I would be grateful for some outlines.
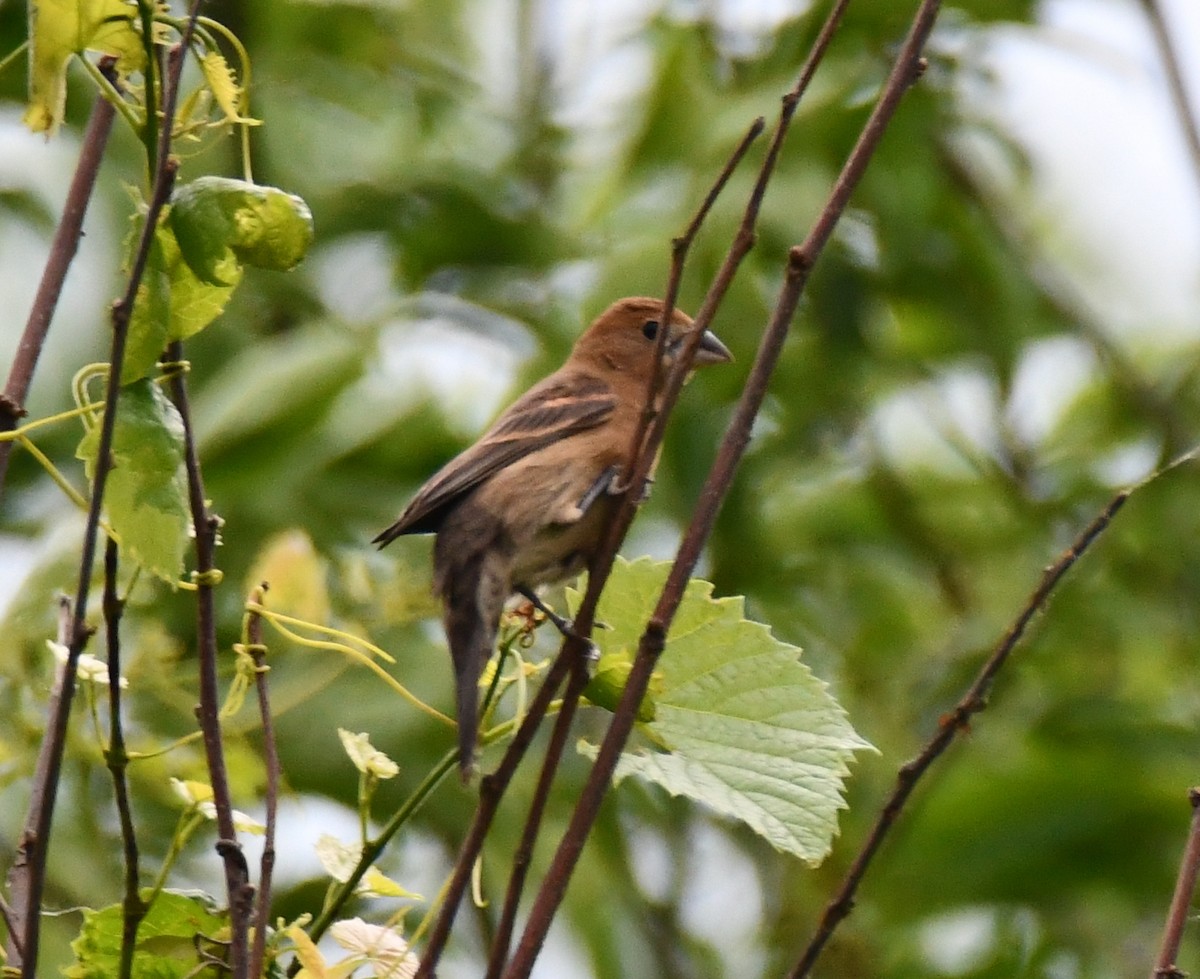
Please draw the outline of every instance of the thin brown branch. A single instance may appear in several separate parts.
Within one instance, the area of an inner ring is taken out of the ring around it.
[[[512,868],[501,914],[492,942],[485,979],[499,979],[508,957],[516,916],[545,809],[581,695],[589,680],[586,661],[573,656],[571,673],[561,709],[556,719],[539,778],[512,862]]]
[[[622,505],[612,522],[605,542],[589,572],[588,587],[576,618],[576,628],[584,635],[590,634],[596,606],[616,556],[636,514],[637,506],[664,437],[667,421],[679,396],[703,334],[711,322],[743,259],[755,244],[757,217],[794,114],[841,21],[850,0],[836,0],[822,25],[793,87],[782,99],[780,115],[736,235],[695,318],[695,326],[667,381],[657,416],[652,409],[656,387],[648,392],[644,417],[651,420],[648,431],[640,433],[633,448],[640,451],[629,468],[628,486]],[[712,191],[683,237],[673,242],[671,267],[666,288],[666,306],[672,309],[679,289],[685,255],[709,206],[762,128],[757,119],[721,174]]]
[[[29,917],[40,918],[41,877],[37,871],[38,860],[44,865],[44,847],[38,845],[45,811],[52,810],[57,769],[61,763],[61,742],[47,735],[41,741],[33,778],[28,809],[14,860],[6,878],[11,902],[4,913],[9,929],[6,948],[8,966],[21,970],[24,979],[26,962],[36,961],[38,928],[29,924]],[[59,645],[70,646],[74,621],[70,599],[64,595],[59,597],[57,639]],[[63,711],[61,704],[70,674],[72,690],[74,674],[68,672],[69,666],[65,663],[58,671],[48,706],[49,716],[56,719]],[[33,947],[27,944],[30,934],[34,937]],[[56,747],[60,757],[54,758]],[[25,954],[32,947],[32,955]]]
[[[431,930],[414,979],[430,979],[443,951],[463,896],[469,883],[471,871],[501,800],[519,764],[527,751],[551,701],[568,675],[573,654],[569,643],[565,642],[543,681],[522,722],[496,770],[481,779],[479,801],[442,897],[442,906]]]
[[[254,661],[256,672],[256,688],[263,734],[266,775],[264,847],[260,863],[260,874],[252,923],[253,937],[250,953],[248,972],[250,979],[256,979],[263,974],[266,936],[270,920],[271,886],[276,853],[275,844],[278,792],[281,770],[270,705],[265,657],[266,649],[262,641],[262,618],[256,610],[247,613],[246,632],[247,651]],[[263,605],[268,585],[264,582],[251,592],[249,601],[255,605]]]
[[[104,563],[104,588],[102,604],[106,630],[107,659],[109,675],[110,741],[105,759],[113,780],[124,856],[125,886],[122,907],[122,935],[118,979],[131,979],[138,929],[148,910],[140,895],[139,852],[129,799],[127,772],[129,757],[126,749],[121,712],[121,686],[120,623],[124,610],[124,604],[117,592],[118,565],[118,545],[110,538],[106,544]]]
[[[0,432],[12,431],[25,413],[24,405],[40,355],[45,343],[66,275],[75,256],[82,233],[82,225],[109,137],[115,110],[102,94],[97,94],[83,138],[80,154],[37,291],[0,400]],[[0,495],[2,495],[13,441],[0,442]],[[108,75],[112,74],[115,59],[104,58],[100,63],[100,70]]]
[[[481,780],[480,801],[471,826],[462,845],[444,895],[442,906],[425,948],[416,979],[431,977],[443,950],[473,867],[499,803],[550,702],[573,663],[581,663],[588,652],[586,637],[591,632],[600,585],[608,577],[597,573],[600,563],[589,568],[589,587],[573,622],[573,633],[565,638],[559,653],[536,698],[530,705],[518,733],[497,770]],[[668,288],[668,312],[677,294],[683,257],[715,199],[761,129],[760,121],[756,121],[736,149],[690,222],[687,230],[673,245],[674,268]],[[636,510],[636,504],[628,502],[641,495],[632,491],[635,481],[627,489],[623,509],[610,525],[610,536],[599,557],[609,569]],[[581,686],[569,683],[560,712],[570,719],[576,708]],[[626,508],[629,514],[623,529],[617,532]],[[643,415],[644,422],[654,416],[648,406]],[[660,341],[668,331],[662,330],[659,336]],[[633,445],[639,445],[644,439],[638,438]],[[592,582],[598,582],[593,593]],[[644,485],[644,476],[637,485]]]
[[[1176,963],[1198,878],[1200,874],[1200,788],[1194,787],[1188,791],[1192,814],[1188,838],[1180,866],[1175,889],[1168,913],[1161,944],[1150,979],[1182,979],[1186,974],[1179,970]]]
[[[1007,661],[1035,615],[1044,608],[1054,588],[1108,526],[1130,496],[1131,490],[1124,490],[1114,496],[1101,513],[1096,516],[1054,563],[1047,568],[1023,607],[996,645],[969,688],[953,709],[941,719],[937,730],[918,755],[900,768],[895,786],[837,892],[827,905],[817,929],[788,979],[807,978],[833,932],[853,908],[855,894],[870,864],[919,780],[956,737],[968,729],[971,718],[986,707],[988,693],[997,674]]]
[[[196,627],[199,675],[199,704],[196,708],[212,790],[218,834],[216,848],[223,861],[230,911],[230,968],[233,979],[246,979],[248,972],[248,932],[253,894],[246,858],[237,837],[220,727],[220,701],[217,677],[217,640],[214,590],[218,578],[215,562],[215,548],[219,519],[209,511],[196,446],[185,373],[181,371],[173,374],[170,380],[172,399],[182,419],[189,503],[194,532],[196,559]],[[168,349],[167,358],[178,363],[183,359],[182,343],[175,341]]]
[[[624,692],[601,745],[592,770],[530,912],[529,919],[505,979],[525,979],[532,968],[559,905],[634,722],[636,713],[666,640],[666,634],[749,439],[750,430],[760,408],[807,278],[875,151],[903,95],[921,71],[920,53],[936,20],[939,0],[926,0],[919,7],[907,37],[880,96],[823,209],[804,243],[791,251],[783,287],[739,403],[695,507],[692,518],[653,615],[644,632]],[[706,327],[723,285],[719,275],[697,318],[698,330]],[[795,106],[787,97],[772,149],[777,150]],[[756,215],[766,179],[761,179],[747,211]],[[668,384],[668,400],[672,386],[677,390],[683,379],[676,370]],[[745,223],[739,234],[739,240],[749,232]],[[770,153],[764,171],[774,162]]]
[[[1189,153],[1195,178],[1200,185],[1200,118],[1197,114],[1196,106],[1192,104],[1187,83],[1177,54],[1160,0],[1140,0],[1160,54],[1170,94]]]
[[[124,296],[113,305],[109,373],[90,503],[85,526],[67,662],[59,694],[53,706],[44,744],[48,749],[40,756],[31,800],[37,799],[38,817],[32,837],[24,836],[19,847],[30,856],[26,863],[19,857],[12,870],[30,875],[25,913],[25,955],[22,965],[24,979],[34,979],[40,930],[40,904],[44,882],[46,857],[78,663],[92,630],[85,624],[100,515],[107,478],[112,466],[111,450],[129,320],[137,290],[144,274],[157,222],[173,186],[177,163],[165,162],[151,198]]]

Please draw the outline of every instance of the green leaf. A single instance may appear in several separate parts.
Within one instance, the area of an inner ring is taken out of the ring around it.
[[[201,280],[184,259],[175,235],[169,226],[160,226],[158,234],[170,283],[169,321],[167,329],[167,341],[185,340],[199,332],[212,322],[223,310],[241,277],[240,269],[228,284],[215,284]]]
[[[714,599],[710,582],[690,580],[659,664],[661,687],[655,698],[653,722],[644,727],[653,741],[666,747],[668,752],[641,750],[623,753],[615,775],[617,782],[632,773],[742,821],[778,849],[816,865],[827,853],[837,829],[837,811],[844,807],[842,788],[854,752],[872,747],[857,735],[824,683],[799,661],[800,649],[775,639],[766,625],[745,620],[742,597]],[[612,627],[595,634],[603,654],[632,653],[669,569],[669,563],[643,559],[630,563],[618,559],[596,615]],[[579,750],[594,758],[595,747],[584,744]]]
[[[171,341],[188,339],[209,325],[223,310],[241,277],[240,265],[227,284],[215,284],[200,280],[184,259],[175,235],[170,226],[164,222],[156,231],[131,315],[121,383],[126,385],[150,375],[164,349]]]
[[[112,453],[114,462],[105,490],[105,510],[123,550],[153,573],[173,584],[182,573],[190,521],[184,468],[183,423],[174,407],[151,380],[140,380],[122,390],[117,409]],[[84,461],[89,479],[94,479],[101,426],[96,423],[78,444],[76,456]]]
[[[176,191],[169,219],[186,262],[202,281],[215,285],[235,286],[243,264],[279,271],[291,270],[300,262],[313,240],[313,225],[310,211],[302,199],[275,188],[260,186],[234,179],[206,176],[186,184]]]
[[[162,233],[158,232],[151,244],[144,272],[136,294],[133,309],[130,316],[121,380],[123,386],[142,379],[151,373],[168,342],[168,332],[172,294]]]
[[[89,50],[99,51],[116,56],[118,70],[124,73],[140,69],[146,61],[138,26],[136,5],[122,0],[30,0],[29,7],[31,49],[29,101],[23,119],[32,131],[52,134],[62,120],[65,105],[67,65],[71,56]]]
[[[215,965],[206,965],[200,953],[208,950],[208,944],[195,938],[219,939],[226,926],[225,917],[214,914],[199,899],[164,890],[156,897],[138,930],[132,973],[134,979],[181,979],[186,975],[207,979],[221,974]],[[70,944],[77,960],[63,971],[69,979],[108,979],[119,974],[123,913],[121,905],[115,904],[99,910],[85,910],[83,926],[78,937]]]

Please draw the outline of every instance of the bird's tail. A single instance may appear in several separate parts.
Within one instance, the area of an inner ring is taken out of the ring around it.
[[[444,621],[455,673],[461,774],[466,782],[472,773],[478,732],[479,680],[495,645],[499,618],[508,587],[501,571],[486,559],[463,562],[441,580],[444,605]]]

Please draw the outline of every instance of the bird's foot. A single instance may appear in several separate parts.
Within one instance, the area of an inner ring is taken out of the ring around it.
[[[536,594],[533,589],[521,587],[516,591],[528,601],[549,620],[564,638],[572,638],[583,643],[586,649],[585,657],[589,676],[593,673],[600,656],[599,647],[589,638],[582,636],[575,631],[573,620],[563,617],[547,606]],[[605,627],[601,624],[597,623],[601,627]]]

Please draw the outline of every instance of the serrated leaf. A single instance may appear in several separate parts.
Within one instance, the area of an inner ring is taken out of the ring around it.
[[[172,293],[161,231],[152,240],[145,267],[135,298],[129,322],[121,381],[125,386],[147,377],[153,370],[167,344]]]
[[[215,285],[235,285],[243,264],[279,271],[291,270],[301,261],[313,239],[313,227],[311,213],[302,198],[271,187],[265,187],[234,179],[206,176],[180,187],[175,193],[169,219],[186,262],[202,281]]]
[[[144,65],[145,56],[137,20],[137,4],[117,0],[29,0],[30,39],[29,102],[22,119],[32,131],[52,135],[62,120],[65,103],[67,66],[71,56],[91,49],[116,56],[118,70],[123,73],[138,70]]]
[[[174,233],[168,224],[164,223],[156,230],[130,319],[128,336],[121,383],[128,384],[150,374],[166,346],[172,341],[188,339],[208,325],[222,312],[241,276],[240,266],[227,284],[214,284],[200,280],[184,259]]]
[[[170,891],[159,892],[139,927],[132,972],[134,979],[181,979],[185,976],[216,977],[221,971],[199,954],[206,949],[205,943],[196,943],[196,936],[217,937],[226,926],[224,917],[215,915],[199,899]],[[75,963],[63,970],[68,979],[108,979],[119,974],[119,969],[123,924],[123,909],[118,903],[97,911],[85,909],[83,926],[79,935],[70,945],[76,956]]]
[[[172,585],[182,573],[190,522],[184,467],[184,441],[182,421],[173,405],[150,380],[141,380],[122,389],[115,421],[112,455],[114,464],[107,481],[104,504],[109,521],[120,538],[122,549],[147,569]],[[94,478],[100,431],[98,423],[89,430],[77,447],[76,456],[84,461],[89,480]]]
[[[689,582],[658,667],[663,681],[655,699],[654,721],[644,727],[653,740],[669,752],[636,751],[623,753],[614,777],[619,781],[632,773],[744,822],[776,848],[816,864],[827,854],[837,830],[836,812],[843,807],[842,788],[854,752],[872,747],[852,729],[843,710],[799,659],[800,649],[775,639],[767,626],[745,619],[742,597],[713,599],[711,583],[696,579]],[[643,559],[630,563],[618,559],[596,615],[612,627],[594,635],[604,654],[632,653],[669,570],[670,564]],[[594,757],[595,748],[585,744],[579,750]]]

